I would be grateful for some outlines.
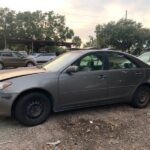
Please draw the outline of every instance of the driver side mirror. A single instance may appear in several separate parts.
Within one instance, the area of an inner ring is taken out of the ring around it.
[[[72,65],[74,66],[69,66],[66,70],[66,72],[70,74],[71,73],[73,73],[78,72],[78,68],[79,70],[78,66]]]

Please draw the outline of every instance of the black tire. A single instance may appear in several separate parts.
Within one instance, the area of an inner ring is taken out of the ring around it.
[[[24,125],[28,126],[32,126],[37,125],[42,123],[47,119],[50,114],[51,110],[51,103],[47,96],[44,95],[44,94],[36,92],[32,93],[28,93],[22,97],[20,98],[15,107],[15,117],[18,121]]]
[[[4,65],[1,61],[0,63],[0,70],[3,70],[4,69]]]
[[[36,65],[32,62],[28,62],[26,65],[26,67],[31,67]]]
[[[150,88],[146,86],[142,86],[138,88],[135,93],[132,101],[132,106],[136,108],[143,108],[147,106],[150,101]]]

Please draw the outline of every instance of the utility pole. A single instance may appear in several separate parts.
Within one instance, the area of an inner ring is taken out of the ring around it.
[[[31,52],[33,55],[34,47],[34,41],[36,40],[35,35],[32,35],[32,47]]]
[[[128,13],[126,9],[125,16],[125,20],[127,20],[127,17]]]
[[[5,14],[3,19],[4,23],[4,49],[8,48],[7,47],[7,43],[6,34],[6,20],[5,16],[6,18]]]
[[[4,32],[4,49],[7,49],[7,45],[6,32],[6,25],[5,23]]]

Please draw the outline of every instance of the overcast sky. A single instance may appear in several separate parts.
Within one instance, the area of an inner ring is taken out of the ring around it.
[[[73,29],[75,31],[75,35],[79,35],[82,39],[85,42],[89,35],[94,35],[95,26],[98,24],[106,23],[110,21],[116,21],[124,17],[125,17],[125,11],[128,10],[128,18],[142,23],[144,27],[146,27],[150,28],[150,1],[148,0],[23,0],[25,1],[17,0],[0,0],[0,7],[7,7],[14,10],[19,11],[37,11],[35,10],[49,11],[53,10],[56,13],[58,13],[62,15],[65,15],[66,19],[66,25]]]

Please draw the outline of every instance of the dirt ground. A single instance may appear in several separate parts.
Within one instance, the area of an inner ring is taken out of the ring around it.
[[[21,125],[16,121],[10,118],[0,118],[0,150],[43,150],[47,143],[51,142],[55,142],[60,139],[63,149],[68,150],[150,150],[150,106],[144,109],[135,109],[125,104],[120,104],[118,105],[114,105],[97,107],[85,109],[81,109],[76,111],[72,111],[57,113],[53,114],[45,123],[34,127],[25,127]]]

